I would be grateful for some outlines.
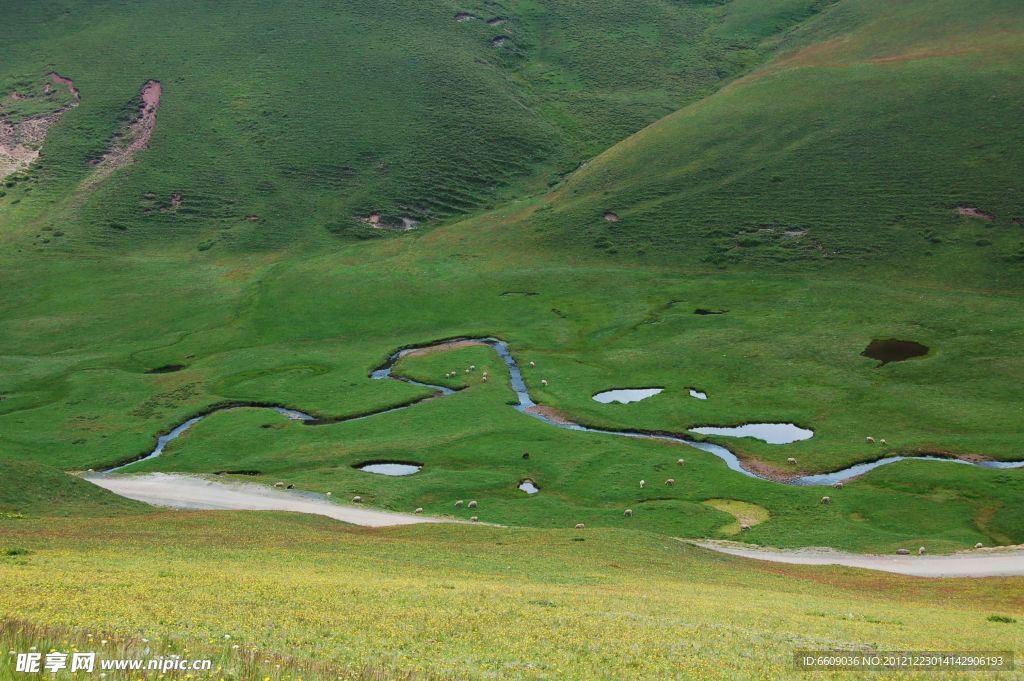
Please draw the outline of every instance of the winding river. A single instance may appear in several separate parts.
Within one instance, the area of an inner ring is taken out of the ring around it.
[[[290,419],[300,420],[309,425],[336,423],[367,418],[411,407],[426,400],[453,394],[456,390],[443,386],[420,382],[392,373],[397,362],[407,355],[457,345],[485,345],[494,349],[507,367],[512,388],[519,400],[514,408],[531,417],[562,429],[597,433],[612,436],[669,441],[701,450],[722,459],[730,469],[746,476],[779,483],[802,486],[825,486],[861,475],[880,467],[904,460],[917,460],[940,461],[985,468],[1008,469],[1024,467],[1024,461],[1011,462],[999,461],[972,461],[934,456],[892,456],[857,464],[831,472],[781,478],[765,476],[745,467],[739,458],[724,446],[693,440],[676,434],[639,431],[619,431],[589,427],[560,417],[554,418],[545,414],[531,398],[519,366],[505,341],[495,338],[457,338],[404,348],[391,354],[382,366],[372,371],[369,377],[374,380],[392,379],[433,390],[435,394],[398,407],[392,407],[368,414],[336,419],[320,419],[297,410],[257,403],[231,403],[186,420],[165,434],[158,437],[156,447],[149,453],[137,459],[90,476],[94,478],[122,470],[138,462],[160,456],[168,443],[179,437],[197,423],[213,413],[238,408],[269,408]]]

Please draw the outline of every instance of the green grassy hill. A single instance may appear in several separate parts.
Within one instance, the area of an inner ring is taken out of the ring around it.
[[[265,513],[162,513],[112,495],[64,472],[109,466],[150,452],[157,434],[225,402],[281,403],[331,420],[428,398],[430,389],[368,377],[396,348],[462,335],[505,338],[539,404],[596,427],[685,433],[694,426],[787,421],[814,430],[813,438],[786,445],[717,437],[750,466],[777,472],[820,472],[896,454],[1020,460],[1024,366],[1024,15],[1017,0],[590,0],[346,1],[201,3],[60,0],[8,3],[0,21],[0,164],[41,152],[38,160],[0,180],[0,651],[94,645],[97,638],[121,654],[201,652],[219,660],[218,678],[778,678],[791,674],[794,648],[1007,649],[1022,653],[1020,579],[922,580],[842,569],[759,564],[695,549],[676,537],[738,537],[760,544],[886,551],[923,544],[932,553],[1024,542],[1024,472],[904,460],[834,489],[792,487],[738,475],[713,456],[676,444],[557,429],[515,411],[503,364],[480,346],[408,358],[398,368],[408,376],[465,390],[365,420],[311,427],[251,408],[214,414],[134,471],[245,472],[244,480],[363,498],[370,507],[468,517],[455,499],[477,499],[479,519],[508,527],[458,525],[362,531],[326,519]],[[928,354],[885,366],[860,354],[873,339],[917,340]],[[639,404],[597,404],[592,395],[614,387],[657,387],[665,392]],[[383,459],[422,462],[422,472],[401,479],[362,473],[353,465]],[[34,141],[41,115],[50,127],[40,150]],[[516,489],[528,477],[541,488],[535,496]]]
[[[397,346],[468,334],[505,337],[521,361],[537,357],[542,368],[526,377],[537,400],[588,424],[684,433],[693,426],[765,421],[798,423],[815,431],[812,439],[784,446],[720,439],[753,465],[818,472],[898,453],[1020,459],[1018,384],[1024,379],[1024,332],[1017,262],[1020,155],[1020,17],[1011,4],[817,2],[736,0],[725,3],[514,2],[461,6],[430,2],[401,10],[372,4],[307,5],[299,12],[257,3],[188,10],[170,3],[19,5],[0,31],[11,46],[0,75],[0,92],[44,79],[53,69],[76,82],[82,100],[52,127],[39,163],[9,179],[0,203],[0,455],[68,470],[113,465],[149,451],[156,435],[219,403],[238,401],[285,404],[330,418],[366,413],[425,397],[427,390],[366,377]],[[828,510],[814,504],[820,493],[737,478],[716,459],[687,452],[705,473],[652,499],[638,494],[636,480],[661,476],[679,454],[656,444],[603,439],[550,429],[512,411],[503,379],[375,421],[313,429],[243,412],[213,417],[139,470],[258,470],[312,489],[358,492],[378,505],[445,512],[458,495],[479,496],[500,522],[561,528],[578,520],[618,527],[624,507],[650,503],[653,513],[635,515],[643,530],[712,537],[733,520],[702,502],[723,497],[768,508],[772,518],[750,534],[757,542],[886,550],[912,540],[940,550],[1020,541],[1018,476],[944,464],[910,462],[860,479]],[[93,165],[138,113],[140,86],[159,78],[163,92],[150,145],[100,183],[90,181]],[[914,338],[932,349],[926,357],[883,367],[859,354],[873,338]],[[396,482],[356,473],[351,463],[386,456],[430,460],[422,477]],[[442,197],[419,230],[398,234],[359,222],[376,210],[391,225],[427,197]],[[590,396],[604,388],[662,385],[665,394],[637,405],[598,405]],[[542,447],[553,455],[534,470],[504,459],[503,443]],[[417,363],[409,369],[437,381],[458,355]],[[513,487],[524,476],[537,475],[543,496],[528,499]],[[688,397],[690,386],[709,391],[707,402]],[[889,440],[885,447],[866,445],[866,435]],[[561,174],[608,148],[562,181]]]
[[[36,248],[78,253],[96,248],[126,250],[156,240],[190,248],[243,250],[337,245],[336,237],[368,238],[379,233],[360,220],[378,211],[381,225],[400,227],[403,219],[429,223],[487,206],[516,193],[537,191],[628,134],[706,94],[766,57],[765,41],[814,9],[812,0],[785,0],[766,18],[731,29],[723,10],[713,5],[650,0],[622,5],[605,0],[585,4],[520,0],[461,4],[447,0],[421,3],[317,2],[294,8],[256,0],[200,9],[171,2],[64,2],[56,6],[22,3],[12,8],[0,31],[6,54],[0,74],[0,93],[37,80],[51,68],[72,79],[82,94],[81,105],[52,130],[39,164],[16,177],[0,207],[5,241],[16,230]],[[161,81],[163,89],[154,135],[136,163],[102,184],[82,190],[79,185],[138,106],[138,91],[149,78]]]
[[[714,94],[663,119],[608,150],[578,172],[556,193],[550,211],[535,220],[556,248],[597,248],[629,255],[723,266],[742,264],[819,268],[831,262],[880,260],[904,268],[948,268],[989,284],[1019,286],[1024,258],[1024,154],[1024,124],[1018,114],[1024,105],[1024,17],[1018,3],[1006,0],[881,3],[851,0],[838,2],[785,35],[772,62]],[[963,217],[957,208],[978,209],[981,217]],[[606,210],[620,217],[616,223],[601,219]]]

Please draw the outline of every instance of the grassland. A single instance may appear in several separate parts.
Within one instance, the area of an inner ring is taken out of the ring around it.
[[[523,530],[449,526],[367,531],[312,517],[243,513],[166,513],[97,522],[79,519],[10,521],[0,525],[0,547],[19,546],[31,553],[0,559],[0,609],[9,617],[92,633],[91,650],[101,638],[137,650],[141,638],[194,654],[209,653],[225,663],[224,678],[242,678],[225,642],[263,651],[288,651],[293,658],[318,661],[321,678],[340,670],[384,669],[390,679],[407,670],[426,677],[766,679],[788,675],[794,647],[955,649],[976,646],[1020,651],[1024,645],[1020,625],[988,621],[990,615],[1020,612],[1020,579],[920,580],[845,570],[761,565],[702,551],[654,534],[624,531]],[[258,655],[255,666],[276,680],[296,671],[275,671],[276,659]],[[0,673],[9,674],[9,661],[3,660]]]
[[[976,647],[978,641],[1021,651],[1020,626],[987,621],[988,614],[1020,615],[1019,580],[934,583],[834,569],[758,566],[685,547],[673,537],[730,537],[746,519],[745,541],[782,546],[825,545],[870,552],[924,544],[930,552],[1024,542],[1024,478],[1019,473],[913,461],[885,467],[829,493],[745,478],[707,454],[673,444],[559,430],[514,411],[503,367],[490,349],[471,348],[404,359],[400,373],[466,390],[395,413],[313,427],[247,408],[215,414],[135,471],[257,472],[246,480],[287,483],[396,510],[458,515],[455,499],[478,499],[480,520],[511,526],[358,531],[326,520],[264,515],[154,513],[61,473],[110,466],[148,452],[157,434],[220,403],[282,404],[328,418],[365,414],[426,397],[429,390],[367,377],[397,347],[460,335],[507,339],[538,402],[595,427],[685,432],[694,426],[789,421],[814,430],[814,438],[787,446],[719,439],[753,465],[817,473],[895,453],[1019,459],[1024,318],[1022,313],[1024,29],[1015,3],[818,1],[644,2],[346,3],[278,7],[254,0],[199,8],[166,2],[18,3],[0,25],[0,93],[41,83],[52,69],[73,78],[83,97],[51,130],[39,161],[0,192],[0,547],[28,549],[0,559],[0,612],[60,641],[107,633],[133,651],[143,637],[214,653],[231,675],[305,676],[416,673],[461,677],[628,678],[778,678],[796,646]],[[154,136],[132,163],[90,189],[91,167],[138,108],[139,86],[152,77],[164,85]],[[924,342],[928,356],[882,367],[859,354],[874,337]],[[399,480],[358,472],[353,465],[381,458],[424,462],[422,473]],[[601,405],[590,397],[605,388],[651,386],[665,392],[641,403]],[[418,219],[413,232],[374,229],[364,220],[377,210],[385,227]],[[30,103],[6,102],[0,114],[31,115]],[[0,628],[2,641],[25,638],[11,622]],[[515,488],[526,477],[542,489],[530,497]],[[224,633],[243,641],[241,654],[223,647]]]

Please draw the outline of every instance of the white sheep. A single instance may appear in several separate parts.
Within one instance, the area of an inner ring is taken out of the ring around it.
[[[741,531],[745,531],[749,530],[751,526],[747,523],[743,523],[739,526]]]
[[[277,488],[281,488],[285,487],[285,483],[280,481],[276,482],[275,481],[274,487]]]
[[[482,378],[483,383],[484,382],[488,382],[488,376],[484,375]]]
[[[867,443],[874,444],[875,442],[875,438],[871,436],[867,436],[866,439]]]
[[[687,462],[684,461],[686,460],[681,458],[677,460],[677,465],[683,465]]]
[[[530,367],[536,367],[536,365],[535,361],[530,361],[529,364]]]
[[[546,379],[542,379],[541,384],[546,387],[547,385],[548,387],[548,382]]]
[[[414,512],[414,513],[419,514],[423,513],[423,508],[421,507],[417,507]]]
[[[641,480],[639,483],[640,488],[643,489],[645,486],[645,480]]]
[[[479,518],[475,515],[470,517],[470,522],[478,522]]]
[[[472,363],[469,367],[469,370],[472,371],[476,369],[476,365],[472,365]]]
[[[925,547],[921,546],[918,550],[918,554],[919,556],[924,555],[925,551],[926,551]]]
[[[362,497],[357,495],[352,498],[352,502],[355,503],[361,503],[362,501]]]
[[[624,512],[624,517],[632,517],[633,513],[632,509],[631,509],[626,508]]]
[[[788,457],[787,459],[787,463],[794,465],[797,463],[796,459],[793,457]]]
[[[832,487],[835,489],[843,489],[844,485],[844,483],[840,481],[836,481],[838,482],[833,483]]]
[[[908,549],[904,548],[900,548],[895,552],[899,555],[909,555],[910,551]]]
[[[831,500],[829,496],[824,496],[822,497],[821,498],[820,503],[825,505],[830,504]]]
[[[333,492],[329,491],[325,493],[327,497],[331,497]]]
[[[886,446],[887,444],[886,440],[884,438],[879,440],[879,444],[883,446]]]
[[[983,548],[983,544],[981,542],[977,542],[974,547],[975,549],[979,549]]]
[[[464,503],[463,500],[457,500],[454,505],[456,507],[462,507]]]
[[[471,500],[468,504],[468,508],[475,508],[478,506],[478,502],[475,500]]]
[[[675,480],[671,478],[670,478],[665,481],[666,486],[672,486],[675,484]]]
[[[580,530],[585,529],[585,525],[582,523],[578,523],[575,525],[575,529]]]

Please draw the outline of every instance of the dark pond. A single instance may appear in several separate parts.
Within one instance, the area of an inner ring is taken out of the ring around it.
[[[916,357],[927,355],[929,351],[928,347],[914,341],[891,339],[874,339],[860,355],[881,361],[881,366],[891,362],[897,362]]]

